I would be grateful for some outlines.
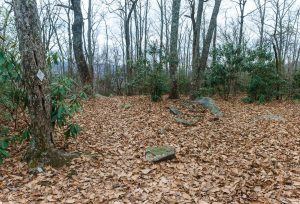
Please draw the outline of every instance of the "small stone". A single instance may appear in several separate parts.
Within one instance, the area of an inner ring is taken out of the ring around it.
[[[170,106],[169,109],[172,114],[176,115],[180,115],[183,113],[174,106]]]
[[[159,130],[159,134],[163,135],[167,133],[166,129],[164,128],[160,128]]]
[[[175,118],[176,122],[179,123],[180,123],[186,126],[191,126],[195,125],[196,122],[194,121],[190,121],[180,118]]]
[[[131,108],[133,106],[130,104],[123,104],[121,107],[122,109],[127,110]]]
[[[43,169],[41,167],[37,167],[37,171],[40,173],[44,172],[43,171]]]
[[[45,171],[41,168],[43,167],[35,167],[37,168],[33,168],[29,169],[29,174],[31,174],[36,175],[44,172]]]
[[[149,147],[146,149],[145,156],[146,160],[152,162],[156,162],[168,160],[175,158],[175,149],[174,147],[166,146],[159,146],[155,147]]]

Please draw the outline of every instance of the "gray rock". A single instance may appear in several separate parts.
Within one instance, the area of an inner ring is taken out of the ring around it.
[[[185,119],[179,118],[175,118],[176,122],[182,124],[186,126],[192,126],[196,124],[196,121],[189,121]]]
[[[146,160],[152,162],[156,162],[168,160],[175,158],[175,149],[174,147],[166,146],[158,146],[154,147],[149,147],[146,149],[145,156]]]
[[[219,107],[217,106],[212,98],[206,97],[201,97],[203,98],[196,99],[194,102],[199,104],[203,106],[204,108],[209,110],[214,116],[218,117],[222,117],[224,115],[223,112],[221,112]]]
[[[100,94],[95,94],[95,96],[94,94],[95,98],[104,99],[109,98]]]
[[[160,128],[159,130],[159,134],[163,135],[167,133],[166,129],[164,128]]]
[[[125,104],[121,105],[121,108],[125,110],[127,110],[131,108],[133,106],[130,104]]]
[[[271,114],[264,114],[266,115],[262,115],[257,118],[260,120],[274,121],[277,122],[285,122],[285,119],[282,117],[277,115]]]
[[[172,114],[176,115],[180,115],[183,113],[174,106],[170,106],[169,109]]]
[[[29,169],[29,174],[31,174],[35,175],[40,174],[44,172],[43,168],[38,166],[38,167],[33,168]]]

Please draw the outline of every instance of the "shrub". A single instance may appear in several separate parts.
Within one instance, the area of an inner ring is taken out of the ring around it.
[[[166,74],[160,69],[155,69],[149,74],[148,83],[149,91],[151,95],[151,98],[153,102],[157,102],[157,101],[161,100],[162,95],[168,92],[168,78]]]
[[[180,93],[183,94],[189,94],[191,90],[191,79],[188,75],[188,74],[184,68],[180,68],[182,69],[179,69],[178,78],[178,88]]]
[[[26,93],[22,84],[22,81],[20,65],[18,62],[18,57],[12,52],[7,51],[9,48],[0,47],[0,124],[0,163],[2,163],[4,158],[9,156],[9,154],[6,150],[8,146],[12,139],[16,140],[17,136],[13,136],[12,138],[8,138],[11,133],[11,130],[17,131],[18,127],[17,121],[19,120],[20,111],[24,111],[28,103]]]
[[[0,163],[2,163],[4,158],[9,156],[7,149],[9,145],[18,142],[22,142],[30,138],[30,132],[29,123],[25,121],[25,123],[19,124],[21,116],[26,119],[28,102],[26,91],[23,85],[22,69],[16,54],[0,46],[0,123],[1,121],[0,130]],[[80,100],[87,97],[82,91],[78,94],[74,93],[74,87],[76,84],[72,79],[66,78],[56,78],[51,85],[51,89],[52,109],[51,120],[53,128],[57,127],[61,128],[65,128],[65,139],[76,136],[79,132],[79,125],[75,123],[71,122],[73,115],[81,109]],[[56,55],[52,55],[47,58],[47,62],[50,64],[55,61]],[[18,132],[15,134],[11,133],[13,132]],[[21,112],[25,114],[20,115]]]
[[[295,99],[300,99],[300,71],[297,71],[299,72],[295,73],[294,77],[293,78],[292,85],[291,89],[292,87],[292,98]]]
[[[3,162],[3,159],[10,156],[10,155],[6,149],[7,149],[9,145],[9,141],[7,140],[1,140],[0,143],[0,164],[4,163]]]
[[[247,96],[243,98],[242,101],[247,104],[253,103],[254,102],[252,98],[248,96]]]
[[[247,90],[248,96],[254,100],[260,102],[258,103],[263,103],[281,95],[281,88],[286,83],[276,70],[274,61],[271,54],[264,49],[258,48],[260,49],[252,50],[248,51],[248,55],[245,59],[247,60],[244,65],[244,70],[248,72],[250,76],[250,81]]]
[[[230,93],[236,93],[239,86],[238,78],[238,74],[240,71],[243,65],[244,56],[243,56],[239,47],[235,45],[230,43],[231,44],[226,44],[213,51],[216,57],[216,61],[212,63],[211,67],[207,71],[205,74],[206,76],[206,83],[205,81],[206,86],[214,89],[216,93],[220,95],[224,98],[227,99]]]
[[[73,91],[74,87],[77,84],[72,79],[65,77],[58,77],[51,85],[51,91],[52,105],[51,120],[53,128],[57,127],[61,128],[65,128],[64,135],[65,133],[65,140],[71,137],[75,138],[80,132],[80,128],[78,124],[71,122],[71,120],[75,113],[79,112],[81,110],[81,106],[80,101],[87,98],[87,95],[83,92],[77,93]]]

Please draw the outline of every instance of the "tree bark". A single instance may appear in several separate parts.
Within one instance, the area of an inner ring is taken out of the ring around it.
[[[82,35],[83,37],[83,18],[81,8],[81,1],[79,0],[71,0],[72,7],[74,12],[74,22],[72,26],[73,38],[73,47],[76,64],[79,72],[82,84],[87,90],[85,91],[88,91],[88,94],[91,94],[91,88],[87,88],[92,85],[92,77],[84,55],[83,46]]]
[[[41,34],[41,27],[39,19],[36,1],[32,0],[30,1],[26,0],[14,0],[13,3],[17,33],[19,41],[19,48],[21,56],[21,61],[24,72],[24,81],[28,95],[29,103],[28,109],[31,122],[30,127],[31,141],[28,150],[23,158],[32,165],[36,165],[40,162],[54,165],[55,162],[59,162],[60,158],[58,153],[54,149],[51,139],[52,132],[51,119],[51,102],[50,79],[49,80],[50,73],[46,61],[45,49],[43,45]],[[44,74],[44,77],[37,77],[39,72]]]
[[[240,48],[242,46],[243,38],[244,23],[245,13],[244,15],[245,9],[245,5],[246,7],[247,0],[239,0],[239,7],[241,16],[240,17],[240,22],[239,35],[239,39],[238,44]]]
[[[160,12],[160,43],[159,56],[160,64],[162,64],[163,58],[162,60],[163,56],[163,45],[164,29],[164,13],[163,4],[163,0],[160,0],[160,3],[158,0],[157,2],[159,6]]]
[[[94,55],[92,45],[92,11],[92,0],[89,0],[88,3],[88,29],[87,33],[88,49],[88,64],[89,70],[91,76],[91,80],[92,90],[94,86],[93,80],[94,78],[94,65],[93,67],[94,59]]]
[[[215,5],[212,14],[210,22],[205,39],[204,44],[201,55],[199,65],[197,69],[196,77],[195,81],[196,87],[198,89],[201,84],[202,76],[204,71],[207,64],[207,63],[209,52],[210,47],[213,36],[214,31],[216,26],[217,26],[217,18],[219,11],[219,10],[221,3],[222,0],[215,0]]]
[[[178,49],[177,51],[178,43],[178,39],[179,21],[179,17],[181,0],[173,0],[172,9],[172,22],[171,27],[170,46],[170,73],[171,85],[171,89],[169,97],[171,99],[178,99],[179,97],[178,87],[177,82],[177,77],[176,75],[178,67]]]
[[[125,14],[126,16],[124,21],[124,25],[125,43],[126,59],[127,75],[127,82],[131,82],[131,80],[133,80],[132,60],[132,57],[130,51],[131,42],[130,37],[130,22],[132,14],[138,0],[134,0],[129,10],[128,15],[127,12],[127,2],[125,2]],[[128,88],[127,93],[128,95],[132,95],[133,94],[133,90],[131,86],[129,87]]]
[[[192,61],[192,65],[194,73],[195,73],[195,71],[199,65],[200,51],[200,32],[202,17],[203,10],[204,0],[199,0],[196,19],[195,18],[195,1],[192,1],[190,6],[191,8],[191,16],[193,32],[193,36]]]

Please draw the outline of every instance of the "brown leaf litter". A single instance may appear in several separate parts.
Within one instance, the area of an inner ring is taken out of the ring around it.
[[[11,148],[12,157],[5,160],[4,164],[0,168],[0,203],[134,203],[197,203],[201,204],[214,203],[250,203],[254,204],[263,203],[287,203],[295,204],[300,202],[300,105],[289,102],[273,102],[269,104],[260,106],[252,104],[248,105],[240,103],[239,99],[227,101],[215,100],[225,115],[220,120],[210,120],[214,117],[199,107],[190,107],[186,99],[174,101],[167,100],[157,103],[151,103],[148,97],[140,96],[138,97],[116,97],[91,100],[85,103],[83,112],[75,118],[81,124],[83,129],[81,135],[69,145],[68,151],[78,151],[82,153],[80,157],[73,160],[70,165],[59,169],[46,167],[43,172],[36,175],[28,175],[28,166],[20,161],[24,148]],[[158,163],[147,162],[144,157],[145,149],[150,146],[169,145],[176,148],[176,159]],[[176,122],[175,117],[167,108],[171,106],[175,106],[183,113],[186,120],[198,119],[194,126],[185,126]],[[286,121],[256,120],[257,116],[270,113],[283,117]],[[122,108],[125,104],[130,104],[129,108]],[[164,134],[159,133],[163,128]]]

